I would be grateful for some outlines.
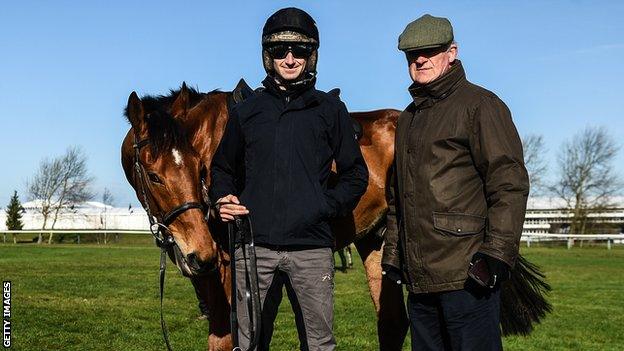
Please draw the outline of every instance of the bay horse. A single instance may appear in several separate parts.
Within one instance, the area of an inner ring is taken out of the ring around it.
[[[209,166],[224,131],[230,106],[239,100],[249,88],[242,80],[233,91],[201,93],[185,85],[165,96],[146,96],[141,99],[134,91],[129,98],[125,114],[131,126],[122,143],[121,159],[126,178],[136,191],[138,199],[160,220],[168,216],[167,230],[177,244],[168,255],[183,274],[190,278],[200,299],[208,309],[209,333],[207,350],[232,350],[229,319],[230,305],[230,258],[228,254],[226,226],[218,220],[205,221],[207,201],[206,191],[210,181]],[[360,146],[369,170],[369,184],[352,215],[334,220],[330,225],[336,239],[336,250],[354,242],[365,268],[371,297],[376,311],[380,350],[401,350],[408,328],[408,323],[401,286],[382,278],[381,262],[382,238],[385,227],[387,175],[394,158],[394,137],[399,111],[390,109],[369,112],[358,112],[349,114],[361,127]],[[518,284],[514,283],[503,304],[501,320],[512,326],[507,328],[508,333],[526,334],[530,331],[532,322],[538,322],[550,308],[539,290],[550,289],[541,281],[541,273],[528,263],[519,264]],[[136,169],[140,163],[144,177],[140,177]],[[184,207],[188,203],[202,205]]]

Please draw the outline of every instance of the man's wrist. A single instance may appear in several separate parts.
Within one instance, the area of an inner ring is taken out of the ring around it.
[[[402,277],[402,273],[400,269],[391,265],[386,264],[382,264],[382,275],[387,278],[389,279],[397,284],[402,284],[403,279]]]

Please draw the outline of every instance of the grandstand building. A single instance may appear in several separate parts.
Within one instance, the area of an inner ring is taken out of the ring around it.
[[[523,230],[524,234],[542,234],[547,233],[568,234],[573,215],[566,207],[565,202],[561,199],[545,197],[535,197],[528,200]],[[614,207],[609,209],[599,211],[589,212],[588,217],[589,221],[595,229],[603,234],[615,234],[624,232],[624,197],[618,197],[613,199]]]

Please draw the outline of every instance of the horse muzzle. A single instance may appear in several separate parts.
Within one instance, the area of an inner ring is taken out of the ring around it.
[[[198,255],[193,252],[185,256],[177,245],[174,245],[173,248],[174,259],[177,266],[183,276],[188,277],[193,277],[205,275],[213,272],[216,270],[217,266],[216,260],[207,261],[203,261],[199,260]]]

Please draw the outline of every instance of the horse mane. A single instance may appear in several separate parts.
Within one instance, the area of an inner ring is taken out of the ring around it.
[[[147,95],[142,97],[141,99],[145,113],[149,113],[153,111],[165,111],[168,113],[171,106],[174,102],[182,88],[177,89],[170,89],[168,95]],[[210,93],[201,93],[196,89],[188,86],[189,105],[189,109],[194,107]]]
[[[141,99],[146,119],[148,133],[151,149],[156,158],[159,153],[177,148],[177,149],[187,151],[192,149],[187,131],[183,127],[179,121],[171,116],[170,109],[182,88],[177,89],[171,89],[167,95],[145,95]],[[188,87],[189,103],[189,110],[199,104],[205,97],[218,91],[217,90],[206,93],[201,93],[196,88]],[[124,111],[125,118],[129,121],[127,106]]]

